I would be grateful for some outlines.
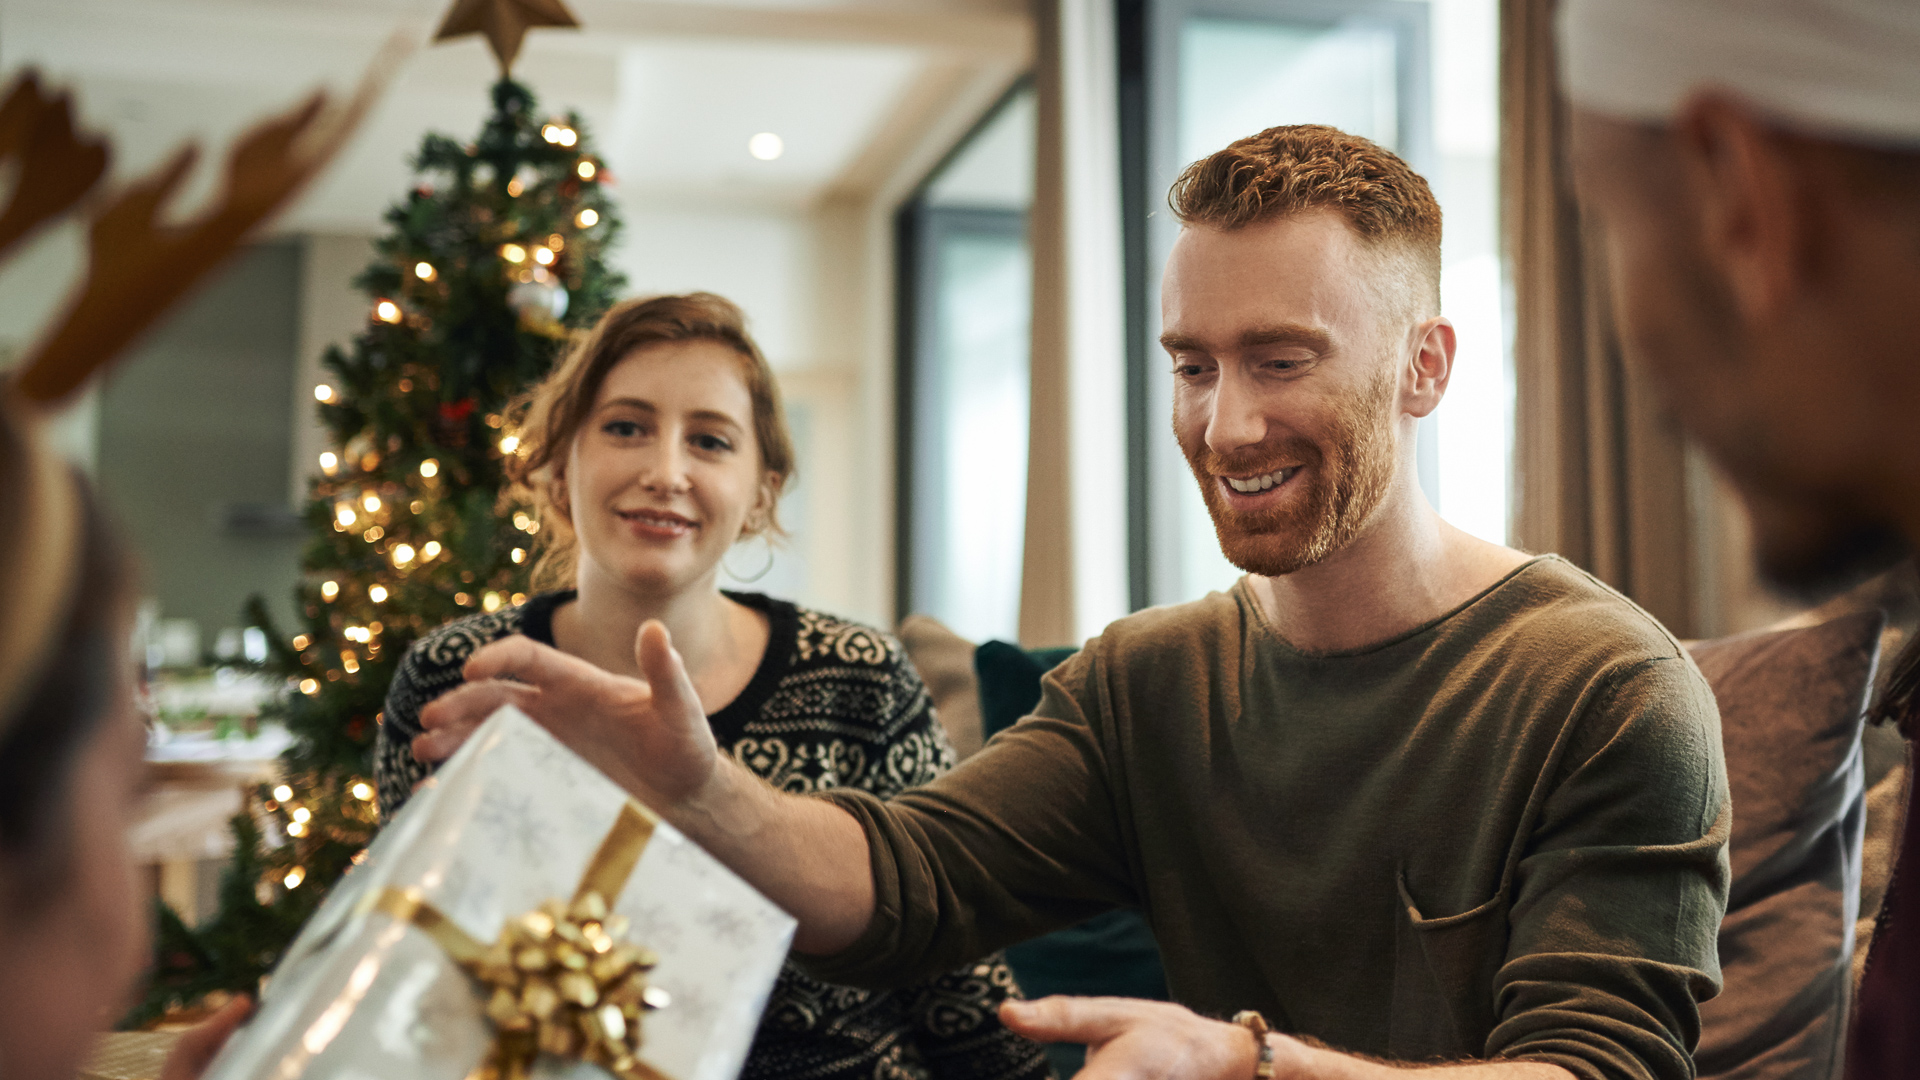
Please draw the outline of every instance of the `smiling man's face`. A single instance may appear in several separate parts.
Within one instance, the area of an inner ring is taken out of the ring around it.
[[[1396,261],[1363,243],[1342,217],[1331,211],[1318,211],[1229,230],[1194,224],[1183,231],[1170,256],[1163,284],[1163,344],[1174,368],[1174,432],[1202,490],[1226,558],[1245,571],[1268,576],[1285,575],[1322,561],[1361,533],[1389,495],[1411,442],[1412,418],[1401,409],[1399,357],[1416,314],[1406,310],[1408,289]]]

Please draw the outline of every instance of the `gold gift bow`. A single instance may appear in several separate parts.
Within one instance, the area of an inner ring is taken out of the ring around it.
[[[492,991],[485,1009],[497,1032],[491,1049],[470,1080],[527,1080],[534,1058],[542,1052],[596,1063],[623,1080],[669,1080],[636,1057],[642,1042],[640,1016],[670,1003],[665,990],[647,984],[646,975],[658,962],[650,950],[617,941],[627,932],[627,919],[609,911],[649,842],[657,819],[643,807],[629,799],[587,866],[571,903],[551,899],[533,911],[507,922],[495,943],[483,943],[454,923],[413,889],[386,888],[371,897],[366,906],[415,925],[442,947],[459,965]]]

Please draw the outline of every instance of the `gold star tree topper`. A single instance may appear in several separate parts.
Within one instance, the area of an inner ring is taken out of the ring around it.
[[[509,74],[528,30],[535,27],[578,27],[579,23],[560,0],[456,0],[433,39],[437,42],[476,33],[484,35],[499,61],[503,77]]]

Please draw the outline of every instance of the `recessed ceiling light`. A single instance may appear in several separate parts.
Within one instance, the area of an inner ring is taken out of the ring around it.
[[[784,143],[779,135],[769,132],[754,134],[748,141],[749,154],[760,160],[769,161],[779,158],[784,150]]]

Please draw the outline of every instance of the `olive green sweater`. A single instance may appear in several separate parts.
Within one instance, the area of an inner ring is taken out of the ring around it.
[[[1206,1014],[1258,1008],[1280,1029],[1397,1060],[1508,1056],[1555,1062],[1581,1077],[1691,1077],[1700,1001],[1718,991],[1716,934],[1726,899],[1729,810],[1716,707],[1707,684],[1675,640],[1648,614],[1560,558],[1535,558],[1459,609],[1389,641],[1350,652],[1306,655],[1280,638],[1242,582],[1227,593],[1122,619],[1046,678],[1039,709],[943,778],[886,802],[855,792],[826,794],[861,820],[870,840],[878,905],[868,931],[844,953],[809,964],[830,981],[889,986],[927,975],[1116,906],[1140,907],[1153,925],[1175,998]]]

